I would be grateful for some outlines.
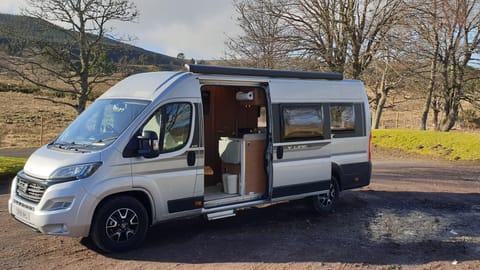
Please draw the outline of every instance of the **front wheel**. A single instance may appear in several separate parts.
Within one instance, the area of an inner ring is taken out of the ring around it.
[[[107,200],[99,206],[94,217],[91,229],[91,238],[94,244],[102,250],[106,252],[119,252],[129,250],[141,244],[145,237],[148,229],[148,215],[144,206],[135,198],[128,196],[119,196]]]
[[[329,188],[328,193],[322,194],[317,195],[312,197],[312,201],[313,209],[318,213],[322,214],[326,214],[330,213],[334,211],[339,197],[339,192],[340,192],[338,184],[336,177],[332,175],[332,177]]]

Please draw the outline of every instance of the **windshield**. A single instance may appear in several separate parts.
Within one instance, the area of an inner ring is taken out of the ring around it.
[[[72,149],[76,150],[83,149],[100,149],[112,143],[129,125],[149,103],[148,101],[134,100],[106,99],[102,99],[95,102],[74,121],[51,145],[64,149]]]

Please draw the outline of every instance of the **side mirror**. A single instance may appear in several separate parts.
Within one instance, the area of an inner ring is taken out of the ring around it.
[[[156,133],[152,131],[146,130],[144,131],[143,131],[142,135],[137,137],[138,143],[139,143],[138,154],[146,158],[151,158],[158,157],[159,155],[158,141],[158,137]]]

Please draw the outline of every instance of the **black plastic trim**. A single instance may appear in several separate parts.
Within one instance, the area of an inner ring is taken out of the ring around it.
[[[205,201],[203,196],[199,196],[197,197],[192,197],[173,200],[169,200],[167,203],[168,205],[168,209],[169,213],[172,213],[184,211],[197,209],[203,207],[203,202],[201,206],[197,206],[196,207],[195,202],[201,201],[201,202]]]
[[[273,188],[273,192],[272,197],[275,198],[283,197],[301,194],[319,191],[326,190],[328,190],[330,185],[330,180],[321,180],[323,181],[319,181],[302,184],[291,185],[276,187]]]
[[[339,178],[341,190],[345,190],[357,188],[370,185],[371,175],[372,171],[372,167],[371,161],[366,162],[356,163],[340,165],[335,164],[332,168],[336,168]]]
[[[264,69],[242,68],[236,67],[212,66],[204,65],[188,65],[189,72],[204,74],[234,75],[255,76],[260,76],[280,78],[288,78],[311,79],[340,80],[343,80],[343,74],[339,73],[329,72],[317,72],[295,71],[280,70]]]
[[[200,141],[200,118],[201,120],[200,114],[202,109],[202,105],[199,103],[195,103],[195,111],[194,130],[194,134],[192,142],[191,147],[199,147],[203,146]]]

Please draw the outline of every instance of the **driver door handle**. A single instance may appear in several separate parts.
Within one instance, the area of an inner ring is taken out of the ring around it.
[[[195,151],[188,151],[187,154],[187,165],[190,166],[194,166],[196,162],[196,156]]]

